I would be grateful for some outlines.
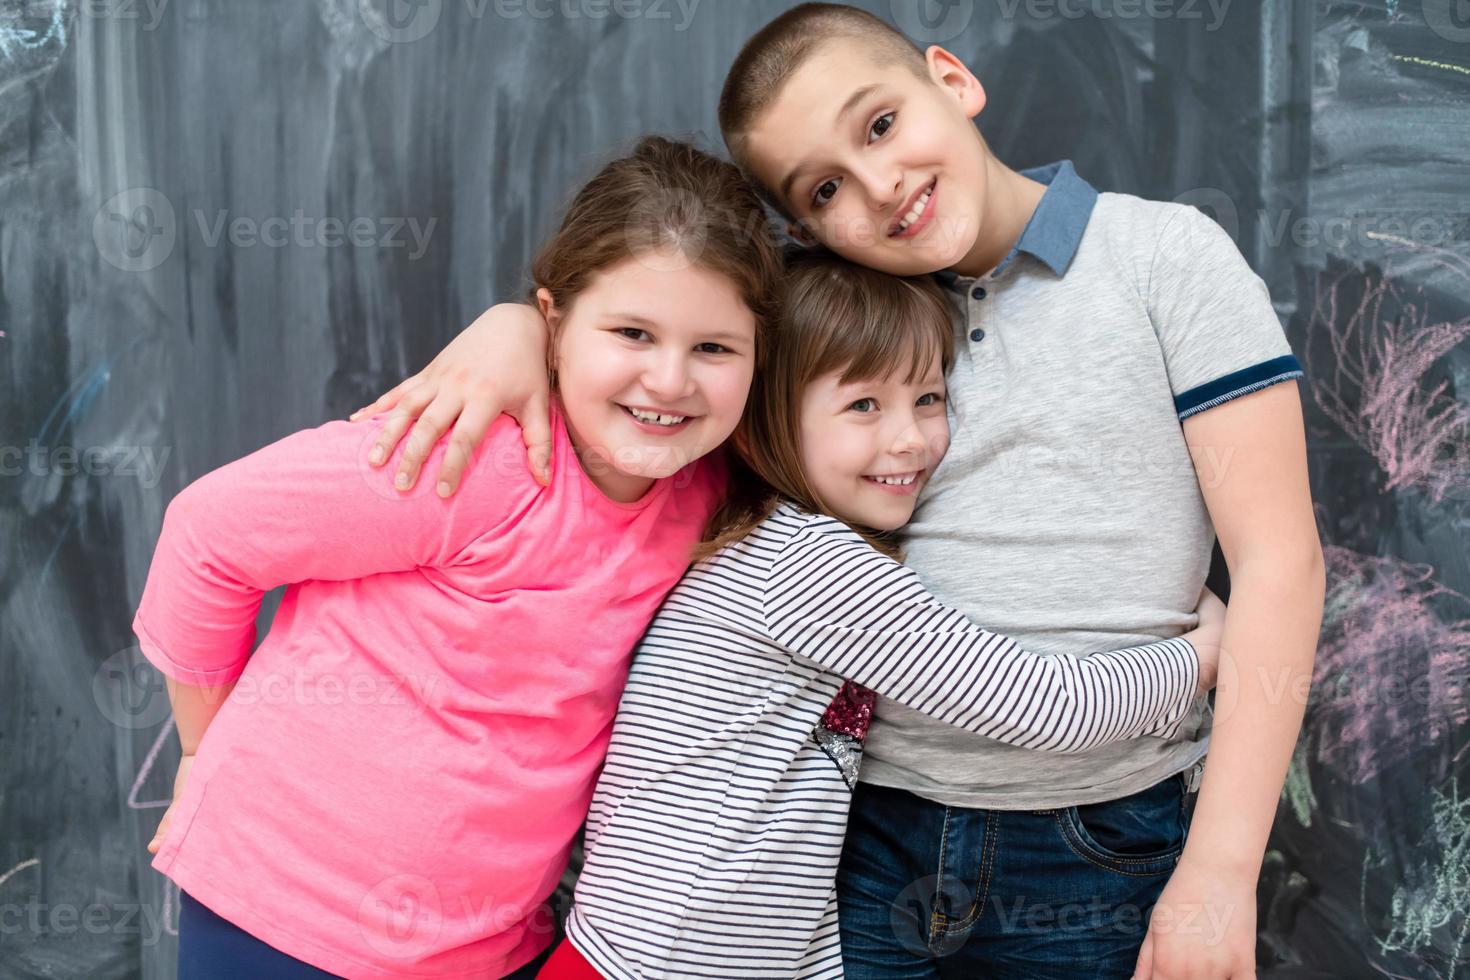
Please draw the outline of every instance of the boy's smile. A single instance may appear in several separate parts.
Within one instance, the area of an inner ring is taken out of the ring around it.
[[[887,231],[890,238],[910,238],[916,236],[933,223],[937,208],[932,206],[937,183],[937,178],[918,190],[911,206],[904,209],[901,215]]]

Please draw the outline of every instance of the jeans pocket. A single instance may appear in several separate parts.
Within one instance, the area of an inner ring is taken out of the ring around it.
[[[1129,797],[1093,804],[1071,806],[1056,811],[1056,819],[1064,841],[1080,857],[1092,864],[1120,874],[1143,876],[1165,874],[1172,871],[1183,851],[1186,834],[1183,780],[1177,774]]]

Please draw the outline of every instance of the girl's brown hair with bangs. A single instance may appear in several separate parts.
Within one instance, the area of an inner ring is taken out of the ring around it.
[[[827,250],[789,250],[779,310],[769,355],[755,378],[744,418],[735,432],[731,493],[710,524],[710,533],[695,555],[697,561],[748,535],[784,498],[812,513],[831,513],[810,485],[803,468],[799,428],[801,400],[814,380],[838,371],[842,382],[887,378],[897,373],[909,384],[923,377],[936,355],[947,375],[954,357],[953,308],[940,286],[930,277],[898,277],[852,263]],[[871,545],[894,558],[900,555],[892,538],[863,527],[854,527]]]
[[[598,274],[625,260],[655,254],[696,265],[729,278],[756,319],[754,358],[757,376],[763,367],[768,347],[766,335],[775,316],[775,301],[781,269],[781,255],[760,198],[734,165],[685,142],[650,134],[639,139],[630,153],[609,162],[575,193],[555,234],[541,248],[531,263],[527,301],[535,307],[537,290],[547,288],[558,309],[566,313]],[[546,351],[552,387],[556,388],[555,358],[559,338],[554,330]]]

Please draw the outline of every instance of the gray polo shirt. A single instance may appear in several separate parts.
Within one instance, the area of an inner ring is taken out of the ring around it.
[[[1025,173],[1049,186],[1012,253],[986,277],[940,276],[964,298],[956,363],[948,379],[952,446],[924,493],[907,533],[907,563],[938,598],[1037,653],[1081,655],[1175,637],[1197,625],[1193,610],[1207,573],[1215,535],[1199,487],[1229,461],[1207,458],[1198,477],[1181,430],[1181,419],[1302,373],[1261,282],[1220,227],[1193,207],[1094,191],[1066,161]],[[907,790],[950,806],[1027,809],[1084,804],[1125,796],[1196,765],[1207,752],[1210,706],[1202,696],[1175,738],[1142,737],[1075,754],[1054,754],[1009,746],[945,724],[880,697],[866,741],[860,780]]]

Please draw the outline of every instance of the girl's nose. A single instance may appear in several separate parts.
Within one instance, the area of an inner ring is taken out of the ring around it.
[[[681,354],[670,351],[667,355],[658,357],[645,373],[644,385],[652,395],[671,400],[687,396],[692,392],[692,377],[685,359]]]
[[[901,424],[890,447],[890,451],[897,453],[908,453],[917,454],[922,453],[926,446],[926,441],[917,421],[912,416]]]

